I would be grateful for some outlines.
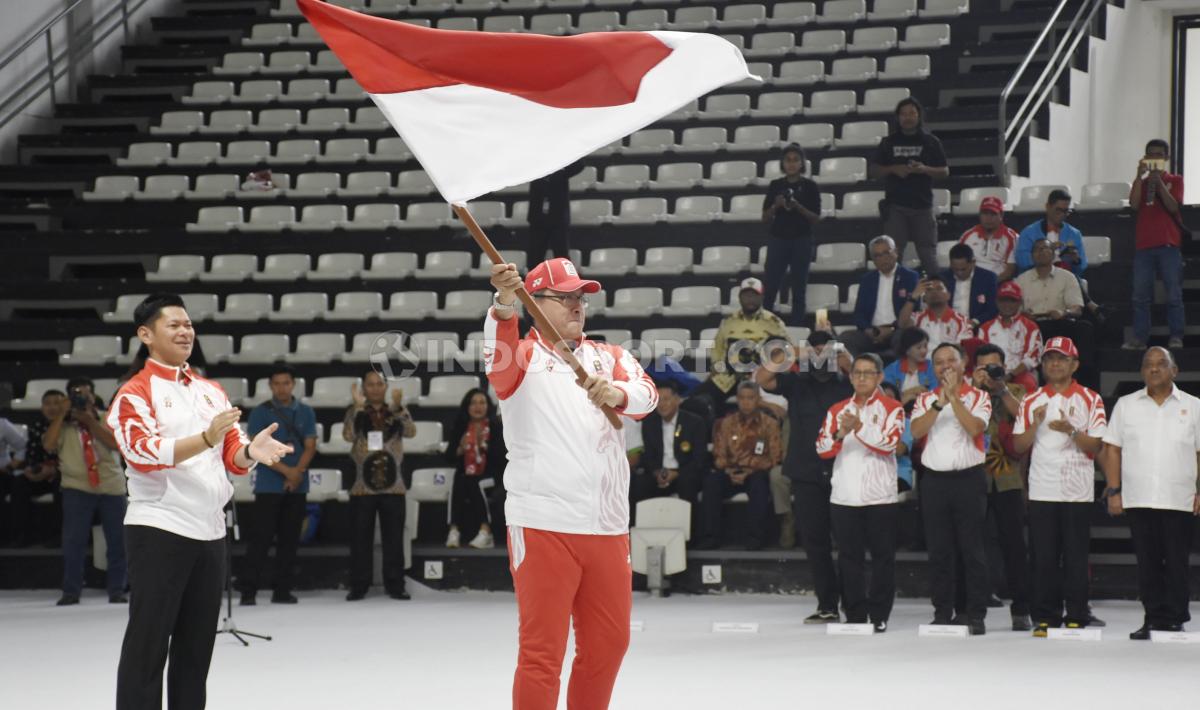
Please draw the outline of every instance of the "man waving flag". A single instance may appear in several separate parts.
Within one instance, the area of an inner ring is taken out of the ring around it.
[[[547,175],[649,124],[721,86],[751,77],[738,48],[716,35],[676,32],[611,32],[562,37],[529,34],[436,30],[363,14],[315,0],[298,0],[300,10],[395,127],[448,203],[462,203],[488,193]]]

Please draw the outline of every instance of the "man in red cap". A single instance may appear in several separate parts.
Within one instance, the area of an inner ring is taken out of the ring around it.
[[[979,337],[983,342],[996,344],[1004,351],[1007,380],[1022,386],[1027,393],[1037,389],[1036,370],[1040,361],[1043,342],[1042,335],[1036,322],[1022,313],[1023,295],[1021,288],[1015,281],[1006,281],[999,286],[997,297],[998,316],[982,324],[979,329]]]
[[[610,424],[601,406],[638,421],[656,408],[659,393],[636,359],[617,345],[591,341],[583,334],[588,296],[601,290],[599,282],[581,279],[572,261],[557,257],[535,266],[522,281],[514,264],[493,265],[491,281],[497,292],[485,320],[483,354],[486,374],[500,401],[508,459],[505,477],[510,566],[519,610],[519,655],[513,690],[514,710],[552,710],[557,706],[561,668],[569,630],[574,622],[576,649],[568,691],[568,708],[606,708],[630,637],[629,620],[632,606],[628,500],[629,468],[623,433]],[[515,308],[516,292],[523,284],[589,375],[581,384],[546,335],[533,328],[522,340]]]
[[[1060,336],[1048,339],[1041,361],[1046,386],[1027,395],[1022,403],[1013,429],[1015,450],[1021,454],[1032,449],[1028,471],[1030,544],[1034,563],[1034,636],[1045,637],[1050,627],[1079,628],[1088,625],[1088,559],[1091,514],[1095,495],[1095,457],[1100,451],[1107,423],[1103,401],[1097,393],[1078,384],[1073,377],[1079,366],[1078,352],[1072,339]]]
[[[995,273],[1001,282],[1011,279],[1016,272],[1015,249],[1019,234],[1006,225],[1003,220],[1004,206],[1002,201],[993,195],[983,199],[980,204],[979,223],[962,234],[958,243],[970,246],[974,254],[977,266],[984,268]]]

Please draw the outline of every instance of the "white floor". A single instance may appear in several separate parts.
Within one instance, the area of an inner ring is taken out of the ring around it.
[[[673,710],[848,707],[980,710],[987,708],[1195,708],[1200,646],[1130,642],[1126,636],[1141,620],[1140,606],[1127,602],[1096,602],[1095,612],[1110,623],[1101,644],[1042,640],[1007,630],[1007,611],[993,609],[988,636],[968,639],[918,639],[916,627],[931,617],[927,602],[899,601],[888,634],[871,637],[826,637],[822,628],[799,623],[813,608],[812,598],[758,595],[651,598],[638,594],[633,616],[645,629],[635,632],[613,699],[612,708]],[[377,595],[351,605],[333,591],[302,593],[298,607],[263,605],[234,611],[239,628],[275,635],[272,642],[255,642],[245,649],[228,635],[219,636],[209,679],[209,707],[220,710],[431,709],[507,709],[516,647],[515,605],[510,593],[434,592],[413,583],[414,601],[396,602]],[[111,707],[126,608],[109,606],[100,592],[90,592],[80,606],[58,609],[50,591],[0,592],[0,708],[34,707],[76,710]],[[759,623],[758,634],[712,633],[713,621]]]

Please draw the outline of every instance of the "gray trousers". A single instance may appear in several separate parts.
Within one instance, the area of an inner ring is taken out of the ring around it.
[[[910,241],[914,243],[921,264],[921,268],[929,277],[934,277],[938,272],[936,245],[938,237],[936,217],[934,208],[914,209],[892,204],[888,208],[884,227],[885,233],[894,240],[899,257],[903,263],[905,248]]]

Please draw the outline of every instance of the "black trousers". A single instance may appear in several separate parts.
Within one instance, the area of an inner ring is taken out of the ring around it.
[[[1129,520],[1138,565],[1139,593],[1145,612],[1145,622],[1153,627],[1183,624],[1191,619],[1189,611],[1189,555],[1193,534],[1194,516],[1187,512],[1182,511],[1142,508],[1130,508],[1125,511]]]
[[[1033,622],[1059,626],[1065,621],[1086,625],[1089,618],[1088,603],[1088,555],[1090,539],[1090,516],[1093,503],[1077,503],[1029,501],[1029,524],[1034,573]]]
[[[13,540],[19,545],[27,545],[45,538],[47,531],[59,529],[61,522],[61,492],[58,481],[31,481],[23,475],[18,476],[7,476],[11,481],[9,515]],[[45,508],[54,519],[44,524],[36,524],[34,511],[37,506],[33,501],[37,498],[51,492],[54,496],[53,506]]]
[[[895,597],[895,559],[898,504],[871,505],[856,507],[833,504],[831,508],[831,517],[838,544],[838,569],[841,577],[842,603],[848,623],[860,623],[885,621],[890,617]],[[871,556],[870,586],[868,590],[865,554],[869,548]]]
[[[631,476],[631,496],[634,503],[651,498],[669,496],[673,494],[678,495],[680,499],[688,501],[695,507],[702,484],[699,474],[691,474],[680,471],[680,475],[665,488],[659,488],[654,472],[647,471]]]
[[[958,471],[940,472],[927,469],[921,480],[922,509],[928,550],[931,585],[931,600],[934,607],[936,621],[947,622],[953,618],[956,594],[956,559],[961,558],[964,570],[967,618],[980,621],[986,617],[990,586],[984,536],[987,508],[987,484],[986,473],[981,466]]]
[[[837,612],[839,595],[839,584],[832,557],[832,531],[830,498],[832,485],[827,481],[810,481],[793,478],[793,510],[801,542],[807,556],[820,611]]]
[[[757,471],[749,475],[741,485],[735,485],[724,471],[714,471],[708,474],[704,481],[702,507],[704,519],[703,534],[706,539],[719,542],[722,537],[722,508],[724,500],[741,492],[747,492],[749,499],[747,522],[749,542],[751,547],[760,547],[765,544],[767,535],[767,525],[771,518],[771,506],[769,480],[769,471]]]
[[[162,707],[162,678],[164,665],[169,660],[167,671],[167,697],[169,710],[200,710],[206,705],[206,685],[226,575],[226,539],[203,541],[186,538],[154,527],[130,525],[124,529],[131,595],[129,617],[119,661],[116,710],[156,710]]]
[[[538,220],[536,224],[532,219],[529,228],[529,248],[527,256],[528,268],[532,268],[546,259],[545,254],[548,248],[555,257],[569,258],[569,225],[562,223],[553,223],[547,224]]]
[[[496,480],[491,476],[469,476],[460,467],[455,474],[451,495],[450,522],[468,534],[478,530],[483,523],[493,524],[491,510],[490,497],[496,488]]]
[[[383,553],[383,576],[385,589],[390,593],[405,590],[405,561],[403,541],[406,507],[405,495],[383,494],[351,496],[350,506],[351,518],[351,551],[350,590],[355,591],[366,590],[371,584],[373,573],[373,558],[375,519],[377,514],[380,522]]]
[[[272,541],[276,546],[276,562],[273,590],[276,595],[285,595],[291,592],[295,559],[306,508],[306,498],[304,493],[265,493],[255,495],[255,521],[249,542],[246,572],[241,578],[243,593],[253,594],[259,589],[261,577]]]
[[[1028,553],[1025,537],[1025,509],[1024,492],[1020,489],[1005,491],[993,491],[988,494],[988,520],[993,525],[998,538],[1007,589],[1012,601],[1010,611],[1013,616],[1031,614],[1030,597],[1030,574]],[[960,559],[957,567],[955,612],[966,613],[965,580]],[[985,549],[987,549],[986,536],[985,526]]]

